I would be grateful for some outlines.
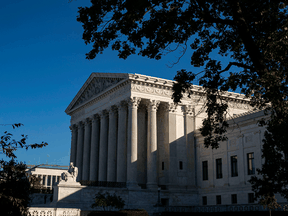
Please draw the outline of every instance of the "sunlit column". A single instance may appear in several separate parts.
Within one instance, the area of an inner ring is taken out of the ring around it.
[[[92,181],[98,181],[98,177],[99,161],[99,147],[100,129],[100,122],[99,115],[94,115],[92,118],[91,138],[91,144],[90,163],[90,175],[89,180]]]
[[[117,145],[117,107],[113,106],[112,106],[109,111],[109,130],[108,135],[108,152],[107,171],[107,181],[114,182],[116,182],[116,159],[117,153],[116,155]]]
[[[76,164],[76,160],[77,144],[77,127],[74,123],[71,127],[70,125],[70,129],[72,134],[71,145],[71,149],[70,162],[73,162],[74,166]]]
[[[78,167],[78,174],[77,181],[78,181],[82,180],[82,176],[83,156],[83,150],[84,132],[84,126],[82,122],[80,121],[77,126],[78,130],[77,145],[77,154],[76,163],[76,167]]]
[[[101,119],[100,128],[100,132],[99,159],[99,174],[98,172],[99,177],[99,181],[107,181],[107,156],[108,144],[108,112],[105,110],[104,110],[99,114]]]
[[[138,187],[137,180],[137,111],[141,98],[134,97],[128,99],[128,130],[127,151],[127,187]]]
[[[90,151],[91,133],[91,123],[89,118],[88,117],[85,121],[85,127],[84,142],[83,159],[83,165],[82,180],[89,180],[90,162]]]
[[[158,188],[157,177],[157,118],[156,113],[157,115],[157,109],[160,103],[160,101],[156,100],[149,100],[148,102],[147,100],[148,120],[148,133],[147,142],[148,140],[147,147],[147,188],[154,189]]]
[[[117,173],[116,177],[117,182],[126,182],[127,176],[127,126],[127,102],[123,101],[122,102],[118,104],[118,131],[117,150]]]

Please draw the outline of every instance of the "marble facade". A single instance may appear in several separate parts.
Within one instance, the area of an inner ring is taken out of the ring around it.
[[[173,81],[137,74],[92,73],[65,111],[71,118],[72,141],[71,146],[71,160],[79,169],[78,180],[118,182],[125,182],[129,188],[139,188],[139,185],[144,185],[148,188],[156,189],[159,185],[168,188],[194,188],[195,184],[194,135],[194,131],[201,126],[201,122],[205,115],[202,108],[204,101],[204,91],[198,86],[192,86],[193,95],[190,99],[186,93],[181,104],[175,105],[171,97]],[[230,116],[250,111],[249,101],[239,94],[233,93],[228,93],[222,96],[228,99]]]

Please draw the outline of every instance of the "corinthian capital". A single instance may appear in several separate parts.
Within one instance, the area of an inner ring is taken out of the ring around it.
[[[184,114],[189,115],[193,115],[194,113],[194,107],[191,106],[193,105],[185,105],[184,108]]]
[[[141,98],[139,97],[129,97],[131,98],[127,98],[129,99],[127,100],[129,108],[138,108],[139,104],[140,104]]]
[[[164,103],[164,107],[163,105],[164,110],[166,110],[166,112],[175,112],[177,108],[177,105],[173,103]]]
[[[158,108],[160,104],[160,101],[158,100],[148,100],[146,104],[147,105],[147,109],[153,111],[151,110],[157,111]]]

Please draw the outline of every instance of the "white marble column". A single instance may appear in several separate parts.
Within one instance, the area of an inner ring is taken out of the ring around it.
[[[76,163],[76,167],[78,167],[78,174],[77,181],[78,181],[82,180],[82,176],[83,156],[83,150],[84,132],[84,126],[82,122],[80,121],[77,126],[78,128],[77,145],[77,150]]]
[[[91,133],[91,123],[89,118],[88,117],[85,121],[85,125],[84,140],[83,157],[83,165],[82,180],[89,180],[90,162],[90,151]]]
[[[117,182],[126,182],[127,178],[127,102],[123,101],[122,102],[118,104],[118,127],[117,154],[117,173],[116,178]]]
[[[165,139],[165,141],[169,147],[168,150],[168,172],[169,178],[168,183],[167,185],[169,189],[177,188],[177,174],[178,170],[177,149],[177,145],[176,122],[176,111],[177,107],[175,104],[171,103],[165,103],[164,106],[166,117],[165,117],[167,124],[167,131]]]
[[[99,115],[94,115],[92,118],[91,138],[91,143],[90,162],[90,175],[89,180],[92,181],[98,181],[98,177],[99,161],[99,147],[100,129],[100,122]]]
[[[184,126],[185,130],[186,150],[186,157],[187,169],[186,169],[188,177],[187,185],[189,190],[190,189],[195,188],[195,162],[196,158],[195,157],[194,138],[195,122],[194,107],[191,105],[185,105],[184,108]]]
[[[117,145],[117,115],[118,117],[117,111],[117,107],[113,106],[112,106],[109,111],[109,119],[108,146],[108,152],[107,171],[107,181],[112,182],[116,182],[116,161],[117,153],[116,155]]]
[[[107,156],[108,148],[108,123],[109,125],[108,118],[108,114],[107,110],[104,110],[99,114],[101,119],[100,128],[100,132],[99,159],[99,167],[98,180],[101,181],[107,181]]]
[[[134,97],[128,99],[128,130],[127,151],[127,187],[132,188],[137,188],[139,187],[137,181],[137,111],[141,98]]]
[[[73,164],[76,164],[76,160],[77,144],[77,127],[74,123],[71,127],[70,125],[70,129],[72,134],[71,145],[71,149],[70,162],[73,162]]]
[[[148,127],[147,148],[147,184],[146,184],[148,189],[156,189],[158,188],[157,175],[157,118],[156,113],[157,115],[157,109],[160,103],[160,101],[154,100],[150,100],[147,102],[148,118]]]

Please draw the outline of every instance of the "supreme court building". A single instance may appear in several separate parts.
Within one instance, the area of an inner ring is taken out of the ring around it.
[[[161,201],[164,206],[197,206],[231,204],[243,204],[254,203],[251,187],[248,181],[251,175],[256,175],[255,168],[261,168],[262,163],[261,154],[262,140],[264,136],[264,129],[257,126],[257,120],[263,117],[263,113],[253,111],[248,99],[240,94],[229,92],[221,95],[228,104],[228,116],[230,127],[228,131],[228,141],[222,142],[219,149],[206,149],[203,145],[203,138],[198,130],[201,126],[205,113],[204,104],[205,96],[202,87],[194,85],[190,89],[194,92],[189,99],[187,93],[178,105],[173,104],[172,95],[173,81],[139,74],[109,73],[92,73],[64,112],[71,116],[71,124],[70,128],[72,132],[71,147],[71,160],[78,169],[78,181],[110,182],[125,185],[125,192],[118,190],[118,194],[123,195],[127,205],[136,207],[151,206],[157,202],[157,190],[161,187]]]

